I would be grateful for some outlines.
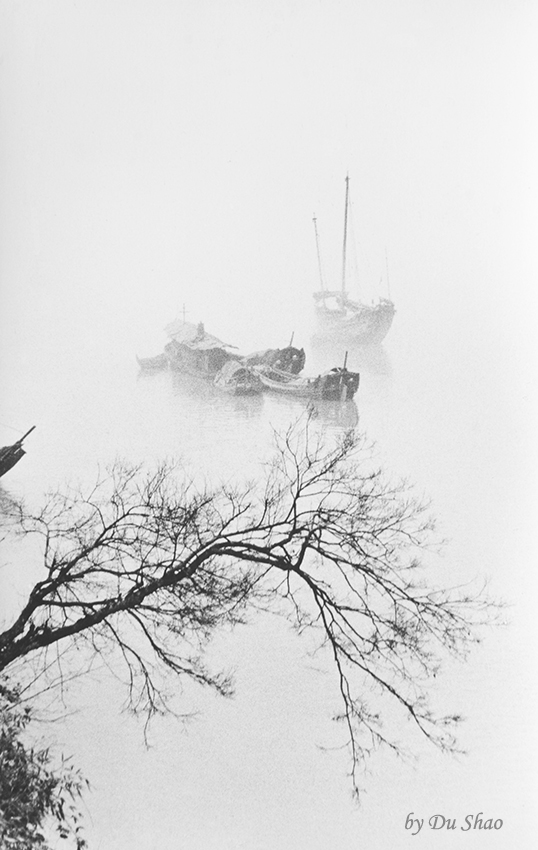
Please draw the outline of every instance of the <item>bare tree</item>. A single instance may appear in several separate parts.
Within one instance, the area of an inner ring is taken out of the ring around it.
[[[199,489],[181,469],[165,464],[150,472],[118,462],[87,496],[75,491],[54,494],[38,515],[21,508],[17,521],[24,532],[42,535],[44,576],[31,590],[22,611],[0,635],[0,671],[22,658],[37,657],[41,668],[56,664],[58,645],[85,646],[100,656],[110,652],[124,663],[128,674],[130,707],[150,714],[165,708],[161,674],[164,670],[209,685],[224,695],[232,692],[230,677],[204,664],[207,642],[219,628],[244,621],[249,612],[260,608],[283,613],[298,630],[316,635],[321,652],[327,652],[333,662],[350,753],[352,784],[357,791],[359,768],[367,752],[383,742],[399,752],[401,746],[385,730],[382,711],[388,697],[435,744],[444,750],[454,750],[456,715],[438,716],[431,710],[427,686],[446,654],[464,655],[476,638],[476,625],[489,619],[492,606],[478,594],[428,587],[420,558],[433,526],[423,505],[413,499],[405,485],[390,485],[379,470],[371,470],[363,437],[350,433],[328,448],[308,428],[296,428],[277,438],[277,452],[260,483],[238,488]]]

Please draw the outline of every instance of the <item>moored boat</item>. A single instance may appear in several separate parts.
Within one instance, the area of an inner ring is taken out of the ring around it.
[[[260,371],[260,379],[265,388],[271,391],[292,397],[297,397],[310,400],[317,399],[345,402],[352,400],[358,388],[360,379],[359,373],[349,371],[345,366],[342,368],[336,367],[315,377],[294,376],[284,372],[274,369],[266,371]]]
[[[318,318],[318,336],[337,336],[340,340],[358,345],[376,345],[382,342],[390,329],[395,312],[394,304],[389,299],[380,299],[378,303],[373,305],[368,305],[353,301],[339,293],[325,291],[314,293]]]
[[[153,371],[166,365],[179,374],[209,381],[216,387],[234,395],[256,395],[266,390],[309,400],[317,399],[336,401],[352,400],[359,386],[359,373],[347,370],[347,352],[343,368],[337,367],[313,377],[303,377],[299,375],[305,364],[305,351],[293,346],[293,335],[289,345],[281,349],[265,349],[245,356],[238,353],[235,347],[206,332],[202,321],[198,325],[178,320],[165,327],[170,340],[166,345],[163,354],[145,361],[139,359],[141,367]]]
[[[22,445],[23,442],[30,433],[34,430],[36,426],[32,426],[18,441],[11,445],[0,448],[0,477],[7,473],[24,455],[26,453]]]
[[[269,349],[247,355],[242,359],[248,366],[264,366],[277,369],[284,372],[294,375],[300,374],[305,364],[305,353],[303,348],[299,349],[294,347],[291,344],[283,349]]]
[[[318,328],[317,335],[333,337],[337,335],[341,340],[358,345],[373,345],[380,344],[386,336],[391,327],[395,312],[395,306],[390,298],[380,298],[378,303],[369,305],[349,298],[346,284],[347,262],[347,243],[349,196],[349,177],[346,176],[345,208],[341,290],[330,290],[326,288],[322,271],[316,218],[314,218],[316,245],[321,289],[313,293]]]
[[[236,395],[249,395],[260,394],[263,390],[263,386],[259,374],[252,368],[239,361],[234,361],[226,362],[215,377],[214,382],[215,386],[221,389]]]
[[[219,388],[235,394],[254,394],[262,391],[263,387],[258,373],[259,369],[276,369],[290,375],[297,375],[305,365],[305,351],[292,346],[293,336],[289,345],[281,349],[266,349],[247,355],[238,354],[236,347],[206,332],[203,322],[197,324],[176,320],[165,328],[170,340],[165,346],[163,354],[144,360],[138,359],[142,369],[153,371],[168,366],[178,372],[212,381]]]
[[[168,325],[165,329],[171,341],[165,345],[165,355],[171,368],[190,374],[213,380],[227,362],[240,360],[239,354],[231,351],[235,347],[206,332],[203,322],[196,324],[177,320]]]

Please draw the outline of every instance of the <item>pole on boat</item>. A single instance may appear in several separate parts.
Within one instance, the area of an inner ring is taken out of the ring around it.
[[[34,424],[19,440],[18,440],[16,444],[22,444],[22,443],[36,427]]]
[[[348,209],[349,197],[349,175],[346,175],[345,211],[344,220],[343,252],[342,269],[342,295],[345,296],[346,291],[346,287],[345,283],[346,279],[346,262],[347,240]]]
[[[324,291],[325,287],[322,269],[321,258],[320,254],[319,241],[317,226],[317,219],[314,214],[313,220],[315,232],[316,247],[319,273],[321,290]]]
[[[347,350],[345,353],[343,369],[345,371],[347,366],[348,352]]]
[[[294,338],[294,332],[293,330],[291,337],[288,348],[289,347],[292,347]]]

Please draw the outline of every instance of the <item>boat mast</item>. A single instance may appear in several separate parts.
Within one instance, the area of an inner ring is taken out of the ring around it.
[[[324,291],[326,287],[325,287],[322,269],[321,258],[320,253],[318,232],[317,225],[317,219],[314,214],[313,220],[315,232],[316,247],[318,263],[318,267],[319,273],[321,290]]]
[[[345,210],[344,223],[343,251],[342,272],[342,295],[345,296],[346,292],[345,279],[346,281],[346,261],[347,239],[348,206],[349,192],[349,177],[347,174],[346,179]]]
[[[35,430],[36,426],[34,425],[17,441],[16,445],[20,445],[29,435],[31,433]]]

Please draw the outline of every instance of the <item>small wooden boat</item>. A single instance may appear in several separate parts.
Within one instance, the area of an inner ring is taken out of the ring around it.
[[[260,394],[263,390],[263,385],[259,374],[252,368],[239,361],[233,361],[226,362],[214,379],[215,386],[235,395],[249,395]]]
[[[24,455],[25,451],[22,446],[22,443],[35,428],[37,426],[32,426],[17,442],[9,446],[0,448],[0,477],[7,473]]]
[[[283,349],[268,349],[263,351],[255,352],[244,357],[243,359],[246,364],[250,366],[267,366],[278,370],[296,375],[300,373],[304,367],[305,363],[305,353],[303,348],[299,349],[295,347],[291,344]]]
[[[358,388],[360,377],[359,373],[349,371],[345,366],[341,368],[334,368],[313,378],[293,376],[288,373],[273,369],[265,371],[260,371],[260,380],[266,389],[285,395],[309,399],[317,399],[337,401],[347,401],[352,400]]]

